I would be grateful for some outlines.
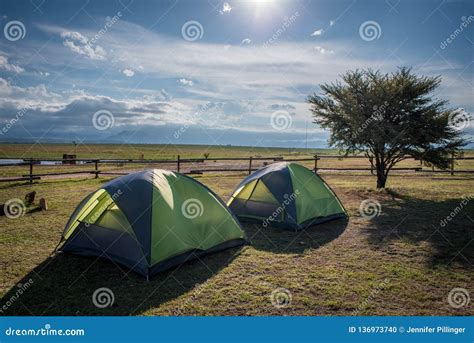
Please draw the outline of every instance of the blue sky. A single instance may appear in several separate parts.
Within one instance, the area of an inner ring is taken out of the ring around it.
[[[313,124],[305,97],[319,90],[318,84],[336,81],[346,70],[371,67],[388,73],[402,66],[412,66],[417,73],[442,76],[443,82],[436,95],[448,99],[453,107],[463,107],[468,113],[473,111],[474,2],[467,1],[154,1],[123,0],[119,1],[2,1],[0,5],[0,23],[3,33],[0,39],[0,140],[24,139],[35,140],[116,141],[134,143],[215,144],[302,147],[325,147],[328,134]],[[464,130],[472,135],[473,120]]]

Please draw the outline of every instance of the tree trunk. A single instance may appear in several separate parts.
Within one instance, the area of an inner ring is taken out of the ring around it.
[[[377,189],[384,188],[385,188],[386,181],[386,177],[384,173],[383,172],[381,173],[377,172]]]
[[[377,183],[377,189],[384,188],[385,188],[386,180],[387,179],[385,171],[385,167],[381,162],[380,164],[379,159],[377,159],[376,163]]]

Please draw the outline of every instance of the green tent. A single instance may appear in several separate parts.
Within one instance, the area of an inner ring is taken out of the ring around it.
[[[325,182],[316,174],[310,170],[296,163],[281,162],[272,164],[253,173],[241,182],[233,193],[227,204],[233,213],[242,221],[255,221],[260,223],[265,227],[270,225],[288,229],[298,230],[315,224],[338,218],[345,218],[347,214],[343,206],[335,194]]]
[[[245,242],[245,235],[239,223],[216,194],[194,179],[178,173],[155,169],[127,175],[113,180],[84,199],[72,215],[63,232],[64,245],[59,250],[88,256],[100,256],[121,264],[147,277],[200,255],[240,245]]]

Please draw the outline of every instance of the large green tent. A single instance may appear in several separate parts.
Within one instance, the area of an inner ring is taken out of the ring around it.
[[[100,256],[121,264],[147,277],[155,273],[169,268],[196,256],[243,244],[246,238],[239,223],[216,194],[194,179],[178,173],[155,169],[127,175],[114,179],[84,199],[72,215],[63,232],[64,243],[60,250],[88,256]]]
[[[347,216],[345,209],[335,194],[325,182],[314,172],[296,163],[279,162],[260,169],[247,177],[236,188],[227,204],[237,217],[243,221],[255,221],[260,223],[264,226],[273,226],[297,230],[319,223]]]

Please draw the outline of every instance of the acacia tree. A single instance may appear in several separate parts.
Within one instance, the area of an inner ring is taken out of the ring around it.
[[[451,154],[456,154],[467,143],[462,137],[462,132],[452,123],[452,119],[461,114],[462,109],[448,109],[446,100],[437,99],[430,94],[441,84],[441,77],[416,76],[409,68],[401,68],[395,72],[384,74],[378,71],[366,70],[349,71],[342,75],[342,82],[320,85],[321,93],[310,95],[307,100],[314,118],[314,123],[330,130],[329,146],[343,150],[346,154],[363,152],[368,157],[376,171],[377,179],[377,188],[384,188],[389,173],[396,163],[410,157],[415,157],[442,169],[446,169],[450,164]]]

